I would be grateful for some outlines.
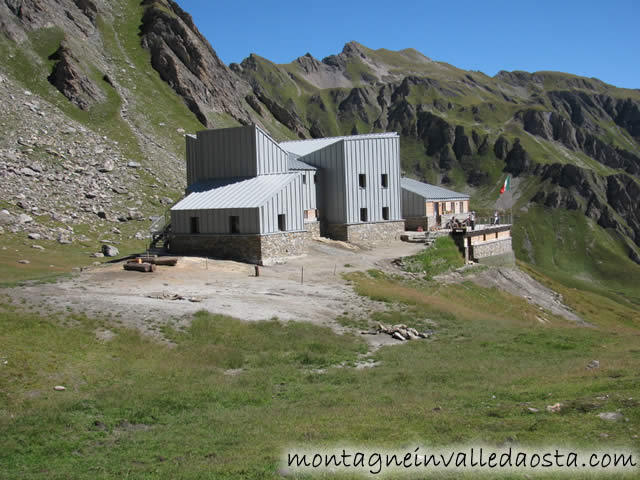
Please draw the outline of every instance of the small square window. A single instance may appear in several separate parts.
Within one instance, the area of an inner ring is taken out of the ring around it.
[[[388,188],[388,174],[381,174],[381,184],[382,188]]]
[[[368,220],[368,215],[367,208],[361,208],[360,211],[360,221],[365,222],[369,221]]]
[[[362,188],[366,188],[366,174],[359,174],[359,187]]]
[[[286,218],[285,214],[279,214],[278,217],[278,230],[283,231],[287,230],[286,229]]]
[[[382,207],[382,216],[383,220],[389,220],[389,207]]]
[[[239,220],[239,216],[231,216],[229,217],[230,223],[230,232],[233,233],[239,233],[240,231]]]
[[[306,173],[303,173],[302,178],[302,182],[305,186],[307,182],[307,177]]]
[[[200,233],[199,224],[199,217],[191,217],[190,220],[190,233],[195,234],[196,234]]]

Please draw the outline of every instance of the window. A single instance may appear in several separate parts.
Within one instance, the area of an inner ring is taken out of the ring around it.
[[[362,222],[366,222],[368,221],[368,217],[367,208],[361,208],[360,211],[360,219]]]
[[[240,225],[239,216],[231,216],[229,217],[230,223],[230,232],[233,233],[239,233],[240,231]]]
[[[283,231],[287,230],[286,229],[286,219],[285,214],[279,214],[278,217],[278,230]]]
[[[190,220],[190,233],[192,234],[196,234],[200,233],[199,224],[199,217],[191,217]]]
[[[306,173],[303,173],[302,178],[302,182],[305,186],[307,182],[307,177]]]
[[[359,174],[359,187],[362,188],[366,188],[366,174]]]
[[[313,175],[314,184],[318,184],[318,177],[317,173],[311,175]]]
[[[383,220],[389,220],[389,207],[382,207],[382,216]]]
[[[382,188],[388,188],[388,174],[381,174],[381,184]]]

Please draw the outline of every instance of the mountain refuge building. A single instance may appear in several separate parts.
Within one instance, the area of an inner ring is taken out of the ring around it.
[[[371,245],[397,238],[404,232],[406,215],[410,214],[411,221],[430,226],[429,215],[433,211],[468,210],[468,196],[449,191],[451,200],[429,198],[422,195],[424,209],[420,209],[413,190],[420,189],[426,195],[428,185],[401,177],[399,138],[398,133],[381,133],[283,142],[279,143],[257,125],[200,131],[186,137],[186,159],[187,183],[186,196],[170,209],[170,225],[169,244],[171,252],[233,259],[258,264],[267,264],[305,253],[309,238],[322,235],[335,239],[366,245]],[[405,212],[403,205],[406,190],[414,205]]]

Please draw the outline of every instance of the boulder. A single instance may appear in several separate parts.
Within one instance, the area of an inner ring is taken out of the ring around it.
[[[34,220],[28,215],[24,214],[20,214],[17,219],[19,224],[23,224],[32,222]]]
[[[105,173],[110,172],[114,170],[115,166],[113,161],[109,159],[107,159],[102,165],[102,166],[98,168],[99,171]]]
[[[623,415],[621,413],[617,412],[603,412],[598,414],[598,418],[609,421],[618,421],[622,419],[623,419]]]
[[[15,223],[16,223],[16,218],[12,215],[6,210],[2,210],[1,212],[0,210],[0,225],[11,225]]]
[[[102,244],[102,254],[107,257],[114,257],[118,255],[119,255],[119,250],[115,247],[111,245],[104,244],[103,246]]]

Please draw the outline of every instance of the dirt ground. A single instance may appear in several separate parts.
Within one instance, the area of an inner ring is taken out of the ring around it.
[[[202,309],[250,321],[277,318],[283,321],[309,321],[341,332],[345,330],[335,319],[340,315],[364,316],[373,311],[388,309],[388,305],[358,296],[342,277],[344,272],[363,271],[373,268],[389,272],[401,273],[391,262],[399,257],[416,254],[424,245],[397,241],[374,249],[364,250],[336,241],[312,241],[308,254],[277,265],[260,267],[260,277],[254,275],[254,266],[232,261],[214,260],[196,257],[181,257],[176,267],[160,266],[151,274],[123,270],[122,263],[105,264],[83,271],[73,277],[54,284],[37,284],[4,291],[18,301],[24,300],[31,305],[37,305],[42,312],[71,311],[102,317],[162,339],[162,327],[169,324],[176,326],[186,325],[191,314]],[[462,276],[454,272],[440,278],[445,282],[468,280],[477,281],[485,286],[494,286],[525,298],[532,303],[575,321],[582,321],[563,304],[559,296],[516,268],[481,270],[476,274]],[[364,335],[373,348],[396,341],[385,335]],[[97,335],[109,337],[109,332],[100,331]]]
[[[345,330],[335,320],[341,313],[364,315],[368,312],[387,308],[386,304],[358,296],[342,277],[345,272],[363,271],[374,268],[387,271],[396,269],[390,262],[396,258],[417,253],[424,245],[396,241],[384,247],[365,250],[333,241],[313,241],[308,254],[277,265],[260,267],[260,276],[256,278],[253,265],[231,261],[215,260],[196,257],[180,257],[176,267],[158,266],[155,273],[124,271],[121,262],[87,269],[68,280],[62,280],[54,284],[41,284],[11,289],[4,292],[20,301],[25,300],[32,305],[39,305],[42,312],[70,310],[108,318],[155,336],[161,336],[160,330],[165,324],[182,325],[188,321],[188,316],[202,309],[250,321],[277,318],[283,321],[305,321],[328,326],[340,332]],[[367,340],[375,344],[395,342],[385,335],[366,335]]]

